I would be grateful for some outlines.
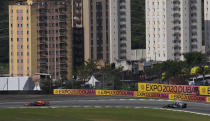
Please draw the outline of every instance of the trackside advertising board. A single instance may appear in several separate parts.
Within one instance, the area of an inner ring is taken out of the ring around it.
[[[134,97],[151,98],[167,99],[174,100],[192,101],[197,102],[206,102],[210,103],[210,97],[206,96],[197,95],[193,94],[179,94],[173,93],[175,94],[169,93],[164,93],[152,92],[140,91],[133,91],[115,90],[103,90],[85,89],[54,89],[54,92],[52,92],[56,95],[90,95],[107,96],[129,96]],[[205,89],[206,91],[207,87],[202,86],[204,87],[200,89]],[[201,92],[203,93],[201,94],[205,94],[207,95],[208,93]]]
[[[78,89],[54,89],[54,94],[57,95],[96,95],[96,90],[92,90]]]
[[[195,86],[183,85],[174,85],[160,84],[144,83],[138,83],[138,91],[143,92],[148,92],[163,93],[178,94],[191,94],[198,95],[199,93],[199,86]]]
[[[155,98],[168,99],[169,98],[169,94],[167,93],[161,93],[147,92],[137,92],[137,90],[134,94],[135,97],[139,97],[150,98]]]
[[[210,86],[201,86],[200,85],[199,90],[200,95],[204,95],[209,96],[210,94]]]
[[[130,91],[116,90],[96,90],[96,95],[101,95],[114,96],[134,96],[134,91]]]
[[[199,96],[193,95],[179,94],[169,94],[169,99],[172,100],[180,100],[187,101],[202,102],[206,102],[206,96]]]
[[[206,97],[206,102],[210,103],[210,97]]]

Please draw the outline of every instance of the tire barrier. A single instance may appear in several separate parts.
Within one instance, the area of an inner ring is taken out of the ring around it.
[[[143,83],[139,83],[138,86],[138,91],[134,91],[116,90],[104,90],[84,89],[54,89],[53,94],[56,95],[88,95],[107,96],[128,96],[133,97],[152,98],[164,99],[175,100],[187,101],[200,102],[205,102],[210,103],[210,97],[208,97],[210,94],[210,86],[199,86],[179,85],[175,85],[159,84]]]

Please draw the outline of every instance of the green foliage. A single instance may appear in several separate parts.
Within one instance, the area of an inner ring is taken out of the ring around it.
[[[91,60],[87,61],[85,61],[85,62],[82,66],[78,67],[75,73],[75,74],[81,81],[85,81],[89,79],[93,74],[97,72],[98,68],[97,70],[97,65]]]
[[[146,71],[147,75],[155,75],[155,77],[160,78],[158,79],[162,78],[162,74],[165,73],[164,77],[166,78],[164,79],[169,79],[171,77],[180,75],[182,73],[182,69],[184,66],[183,67],[183,62],[176,61],[172,61],[168,60],[168,61],[160,63],[155,64],[152,68],[150,68],[147,70]]]
[[[193,52],[189,53],[185,53],[184,56],[186,64],[189,68],[191,68],[195,66],[199,66],[200,65],[205,64],[205,63],[207,59],[205,55],[199,52]]]
[[[209,73],[210,73],[210,69],[206,65],[207,60],[205,55],[201,53],[197,52],[193,52],[189,53],[184,53],[185,61],[171,61],[169,60],[165,62],[154,64],[150,69],[149,67],[146,71],[146,75],[148,75],[148,76],[156,79],[160,79],[161,80],[163,72],[164,74],[165,72],[164,79],[169,80],[177,81],[176,82],[176,84],[182,84],[186,83],[185,80],[190,77],[190,72],[192,67],[194,67],[198,66],[199,69],[196,74],[197,75],[199,74],[204,76],[205,75]],[[183,81],[180,81],[181,80]]]
[[[145,0],[131,0],[131,29],[132,33],[131,31],[132,41],[132,49],[137,49],[141,48],[145,49],[146,47],[146,41],[145,36],[146,32],[145,27]]]
[[[99,80],[101,84],[100,88],[104,88],[102,89],[113,87],[111,88],[117,89],[121,89],[120,74],[122,68],[118,68],[116,69],[111,67],[113,66],[109,65],[105,65],[104,67],[98,68],[96,63],[90,60],[88,61],[86,61],[82,66],[78,67],[75,73],[75,76],[77,76],[77,81],[83,81],[83,85],[84,83],[84,82],[89,80],[92,75],[94,75],[95,76],[97,80]],[[72,85],[75,86],[75,84]]]
[[[0,75],[3,74],[8,74],[9,72],[9,65],[8,64],[0,63]]]
[[[9,59],[9,52],[8,54],[9,50],[9,28],[8,30],[9,23],[8,8],[8,0],[0,0],[0,5],[1,3],[0,9],[1,13],[0,11],[0,19],[1,17],[0,26],[0,44],[1,42],[0,47],[0,63],[8,63]]]

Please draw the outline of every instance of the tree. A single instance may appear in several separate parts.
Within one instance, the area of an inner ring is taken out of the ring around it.
[[[97,72],[98,69],[97,68],[96,62],[95,64],[92,60],[87,60],[89,61],[85,61],[84,64],[77,68],[75,74],[81,81],[85,81],[84,82]]]
[[[200,66],[197,73],[203,76],[203,81],[205,85],[208,85],[208,83],[205,79],[205,75],[209,73],[210,73],[210,71],[209,66]]]
[[[199,52],[192,52],[190,53],[186,53],[184,54],[185,62],[189,69],[190,69],[195,66],[205,65],[205,64],[207,60],[206,56],[203,54]]]
[[[163,76],[164,73],[164,79],[162,79],[162,81],[168,81],[169,84],[169,79],[170,81],[171,77],[178,77],[182,75],[182,71],[184,67],[185,67],[183,62],[179,61],[173,61],[169,60],[161,63],[158,63],[152,66],[152,68],[150,68],[150,69],[146,71],[146,75],[149,75],[153,77],[159,78],[161,80],[161,79]]]
[[[192,52],[190,53],[186,53],[184,54],[185,62],[188,67],[188,69],[191,69],[191,74],[196,76],[196,80],[198,76],[200,73],[203,77],[203,81],[205,80],[205,76],[209,71],[210,70],[206,68],[207,59],[205,55],[199,52]]]

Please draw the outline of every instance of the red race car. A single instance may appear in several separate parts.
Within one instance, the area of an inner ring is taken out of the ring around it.
[[[49,106],[50,105],[49,101],[37,100],[37,101],[27,104],[24,105],[26,106]]]

